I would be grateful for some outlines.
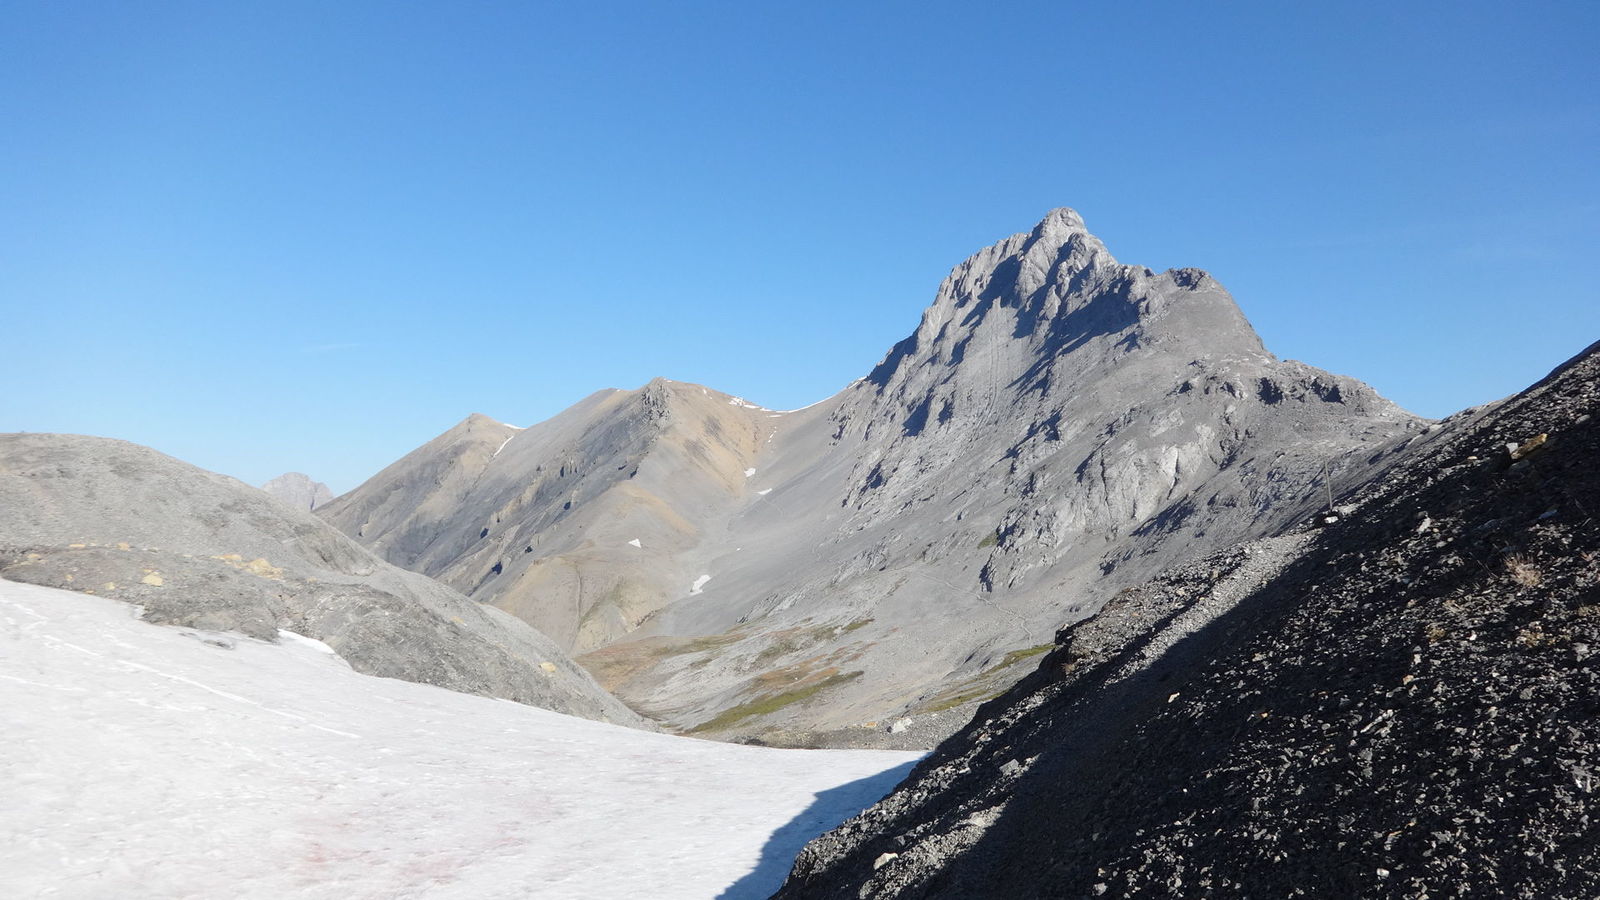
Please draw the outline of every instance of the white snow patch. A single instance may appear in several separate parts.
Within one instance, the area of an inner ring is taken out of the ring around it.
[[[746,478],[752,477],[756,473],[757,469],[753,468],[748,468],[743,472]]]
[[[769,488],[755,492],[759,496],[764,496],[770,493],[773,489]]]
[[[690,592],[691,595],[697,595],[701,593],[704,586],[712,577],[708,574],[703,574],[696,578],[692,585]]]
[[[835,394],[802,407],[788,410],[775,411],[781,415],[785,415],[809,409],[835,397],[844,392],[864,382],[867,379],[863,378],[858,378],[849,383],[845,388]]]
[[[497,457],[504,448],[516,435],[512,435],[505,439],[493,453],[491,458]]]
[[[305,647],[315,651],[337,657],[336,651],[329,645],[319,640],[287,630],[279,629],[277,635],[281,641]]]
[[[638,548],[642,548],[642,544],[639,538],[635,538],[628,541],[627,543],[632,546]]]
[[[765,897],[777,888],[803,842],[873,803],[907,772],[917,754],[876,751],[787,751],[693,740],[587,721],[521,705],[355,673],[297,640],[279,645],[238,636],[231,651],[189,639],[178,630],[136,621],[119,601],[0,580],[0,705],[7,725],[0,746],[0,782],[10,786],[0,824],[0,865],[7,896],[308,898],[399,897],[458,898]]]
[[[734,405],[743,408],[771,412],[770,409],[750,402],[740,397],[730,397],[729,401],[729,405]]]

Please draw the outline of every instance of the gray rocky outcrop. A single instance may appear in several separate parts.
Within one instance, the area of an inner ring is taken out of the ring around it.
[[[585,717],[633,725],[644,725],[546,637],[516,618],[468,599],[431,579],[387,564],[307,511],[296,510],[239,481],[193,467],[144,447],[104,438],[41,434],[0,434],[0,576],[12,580],[95,593],[140,605],[147,621],[275,639],[280,628],[326,642],[357,671],[517,701]]]

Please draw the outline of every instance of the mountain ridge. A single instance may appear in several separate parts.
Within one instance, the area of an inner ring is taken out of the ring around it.
[[[487,467],[498,493],[459,489],[419,517],[397,509],[387,532],[411,531],[458,551],[427,562],[461,590],[509,609],[565,642],[630,703],[678,727],[777,741],[883,740],[868,724],[906,716],[951,722],[1064,623],[1089,614],[1116,591],[1184,558],[1275,532],[1314,513],[1330,482],[1357,478],[1377,453],[1425,424],[1357,381],[1271,356],[1220,283],[1198,269],[1153,270],[1119,263],[1073,212],[1064,208],[954,266],[916,328],[861,379],[802,411],[774,412],[709,389],[659,379],[626,396],[645,416],[590,399],[516,437]],[[503,500],[556,471],[566,480],[568,459],[583,470],[561,509]],[[375,491],[363,486],[320,512],[347,532],[383,551],[355,508],[370,509]]]

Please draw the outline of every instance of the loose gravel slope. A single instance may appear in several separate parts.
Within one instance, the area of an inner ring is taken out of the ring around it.
[[[1499,404],[1464,412],[1374,459],[1384,474],[1340,501],[1339,515],[1321,528],[1217,554],[1126,592],[1094,619],[1063,631],[1038,670],[939,749],[893,796],[805,849],[780,897],[1019,896],[1600,897],[1600,826],[1593,813],[1600,735],[1600,428],[1600,343],[1524,393]]]

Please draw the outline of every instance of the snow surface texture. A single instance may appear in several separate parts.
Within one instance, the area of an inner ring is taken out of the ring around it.
[[[765,897],[780,884],[801,844],[879,798],[906,774],[916,754],[872,751],[785,751],[693,740],[601,724],[526,706],[355,673],[326,649],[292,637],[277,645],[239,636],[140,623],[127,603],[0,580],[0,779],[0,895],[11,897],[655,897],[660,898]]]

